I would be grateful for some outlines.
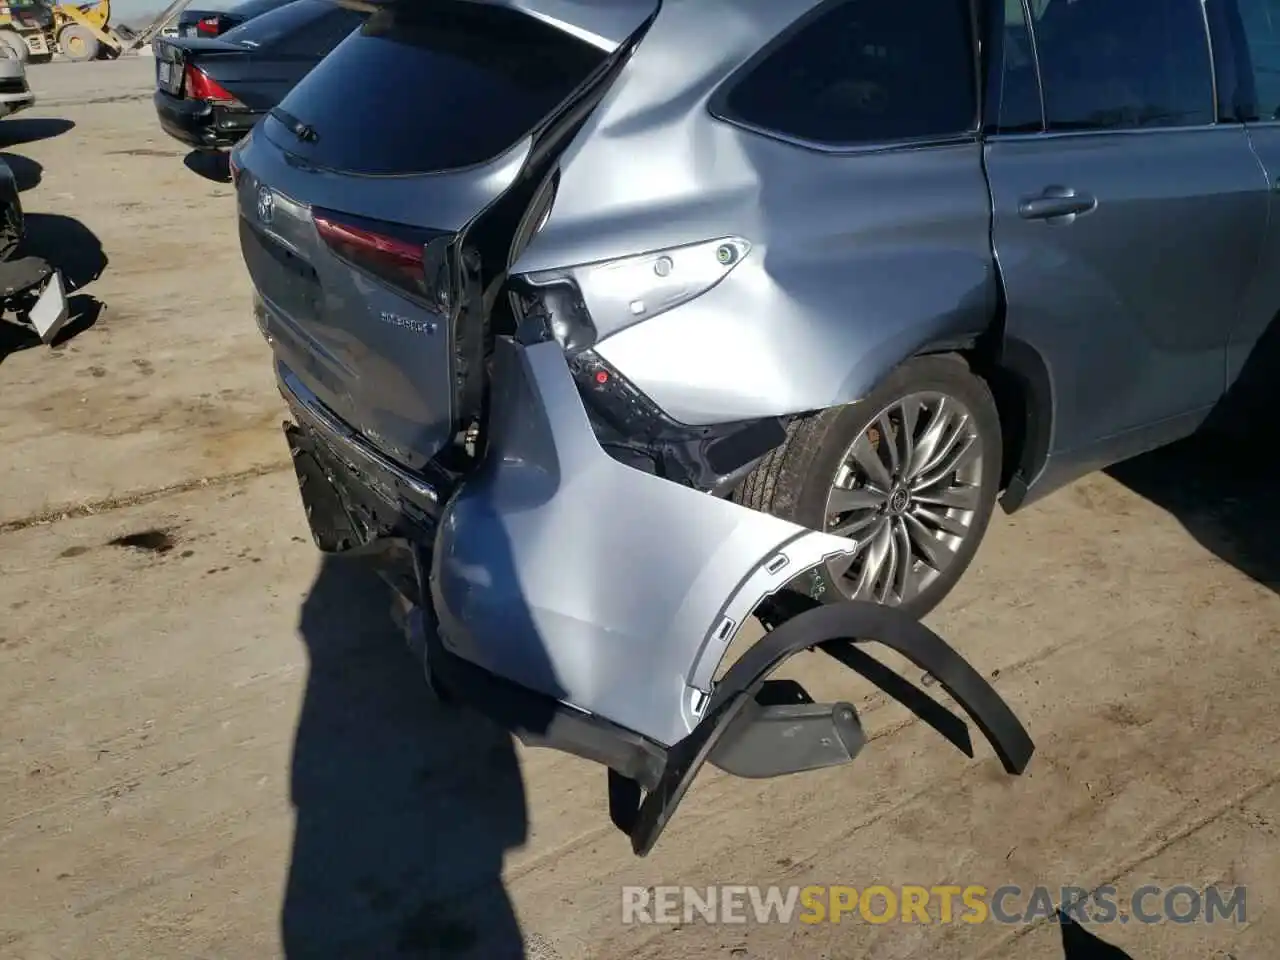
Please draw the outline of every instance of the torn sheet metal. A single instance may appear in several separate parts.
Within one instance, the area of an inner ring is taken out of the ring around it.
[[[692,730],[724,652],[759,601],[808,569],[854,554],[854,542],[810,530],[625,466],[609,456],[597,441],[559,344],[548,342],[526,347],[502,339],[496,350],[490,447],[487,462],[447,506],[436,540],[432,590],[445,648],[499,675],[669,745]]]

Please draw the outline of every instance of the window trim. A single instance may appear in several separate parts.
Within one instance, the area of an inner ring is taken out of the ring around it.
[[[707,110],[713,118],[753,134],[814,152],[835,155],[853,155],[929,147],[953,146],[979,142],[983,108],[982,77],[979,36],[974,15],[974,0],[965,3],[970,13],[966,19],[970,35],[969,49],[971,81],[974,88],[974,116],[968,129],[946,134],[931,134],[925,136],[841,143],[814,140],[767,128],[736,116],[728,108],[728,100],[736,88],[762,63],[818,18],[845,4],[869,0],[821,0],[771,39],[724,79],[707,100]]]
[[[994,141],[1094,137],[1118,134],[1123,135],[1146,135],[1176,132],[1204,131],[1240,125],[1236,121],[1223,122],[1220,117],[1218,97],[1218,76],[1213,47],[1213,36],[1204,0],[1199,0],[1204,42],[1206,46],[1210,70],[1213,120],[1208,123],[1178,124],[1156,127],[1128,127],[1091,130],[1054,130],[1050,128],[1045,85],[1043,79],[1034,20],[1031,18],[1028,0],[1021,0],[1031,40],[1042,107],[1042,130],[1037,133],[996,133],[983,136],[984,141]]]
[[[1222,36],[1222,43],[1227,46],[1238,87],[1233,93],[1237,95],[1241,77],[1248,76],[1251,115],[1239,116],[1238,103],[1232,105],[1233,115],[1222,123],[1249,128],[1280,128],[1280,105],[1269,116],[1262,114],[1262,104],[1258,89],[1258,69],[1255,63],[1249,35],[1238,0],[1217,0],[1228,22]]]
[[[990,62],[998,50],[1000,57],[1000,69],[1003,74],[1004,56],[1004,14],[1005,0],[986,0],[985,10],[988,16],[986,35],[990,49],[987,54],[988,68],[983,90],[983,100],[982,137],[984,141],[1011,136],[1033,136],[1047,133],[1047,113],[1037,40],[1031,25],[1032,21],[1029,0],[1019,0],[1026,26],[1036,87],[1036,94],[1040,109],[1040,130],[1018,133],[1004,132],[994,129],[991,120],[986,114],[986,108],[993,105],[989,103],[990,69],[995,65]],[[998,108],[1004,103],[1001,96],[994,105]],[[1000,119],[997,115],[995,123]]]
[[[1151,136],[1231,130],[1238,128],[1240,124],[1232,122],[1176,126],[1174,125],[1157,127],[1084,130],[1050,131],[1035,133],[1017,133],[995,134],[985,138],[985,142],[1012,142],[1068,139],[1095,138],[1102,136]]]
[[[1219,80],[1217,62],[1214,49],[1212,28],[1210,24],[1206,0],[1199,0],[1199,4],[1204,31],[1204,38],[1209,58],[1213,116],[1213,125],[1221,124],[1221,119],[1218,82]]]

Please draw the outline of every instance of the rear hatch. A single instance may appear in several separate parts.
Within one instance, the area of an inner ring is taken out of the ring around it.
[[[361,31],[344,41],[271,112],[236,155],[242,249],[261,303],[261,318],[281,364],[338,416],[403,465],[416,468],[438,455],[479,411],[491,294],[508,263],[513,239],[527,216],[558,148],[567,143],[574,124],[607,87],[628,47],[656,9],[657,0],[620,0],[596,5],[564,0],[420,0],[384,6]]]

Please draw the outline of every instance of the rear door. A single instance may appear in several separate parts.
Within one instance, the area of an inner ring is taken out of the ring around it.
[[[1274,396],[1273,376],[1280,344],[1280,260],[1280,0],[1205,0],[1215,38],[1215,57],[1219,67],[1219,94],[1223,112],[1246,125],[1255,150],[1266,171],[1270,186],[1270,227],[1255,280],[1231,334],[1227,360],[1227,381],[1230,388],[1243,376],[1247,390],[1260,400]],[[1260,347],[1260,342],[1269,329],[1272,333]]]
[[[1007,332],[1037,349],[1049,368],[1056,401],[1051,450],[1106,462],[1186,431],[1221,396],[1227,333],[1236,317],[1267,230],[1267,185],[1241,125],[1217,122],[1210,43],[1201,0],[1010,0],[1004,7],[1006,56],[1001,75],[1008,111],[987,141],[986,160],[994,207],[993,239],[1007,298]],[[1029,60],[1037,62],[1043,87],[1043,131],[1037,133],[1039,98]]]

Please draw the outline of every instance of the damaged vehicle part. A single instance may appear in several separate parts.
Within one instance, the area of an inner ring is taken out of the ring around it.
[[[18,185],[12,169],[0,159],[0,308],[8,321],[34,329],[43,344],[51,344],[70,318],[62,273],[40,257],[20,255],[25,233],[25,219]]]
[[[857,757],[866,741],[852,703],[817,704],[796,682],[769,679],[782,661],[817,648],[898,698],[970,757],[974,753],[963,721],[851,644],[877,641],[930,673],[990,740],[1007,771],[1021,773],[1033,752],[1030,739],[1004,702],[955,651],[901,610],[859,602],[824,605],[782,588],[798,574],[852,555],[849,541],[814,532],[619,464],[599,446],[559,345],[549,340],[525,347],[503,337],[496,344],[492,434],[486,464],[448,494],[419,480],[414,490],[366,481],[357,471],[379,469],[356,437],[317,417],[283,380],[285,397],[320,445],[291,431],[295,462],[326,462],[301,488],[314,529],[364,529],[350,549],[407,537],[412,561],[409,630],[434,686],[445,698],[472,705],[531,745],[563,750],[608,766],[611,816],[640,856],[649,853],[704,761],[743,778],[775,777],[847,763]],[[718,677],[729,646],[748,617],[759,617],[770,631]],[[601,574],[600,563],[621,550],[634,565],[635,579]],[[398,517],[408,493],[437,508],[435,516]],[[353,489],[382,502],[372,513],[350,497]],[[381,532],[361,519],[382,511]],[[430,553],[417,525],[432,529]]]
[[[890,482],[843,481],[834,511],[870,510],[876,518],[864,531],[798,520],[783,484],[760,480],[799,449],[828,449],[812,424],[873,401],[922,328],[951,335],[987,317],[995,302],[988,226],[981,166],[963,166],[973,151],[948,144],[945,157],[863,154],[818,168],[786,166],[795,147],[718,118],[706,108],[713,92],[815,4],[658,0],[352,3],[370,21],[336,47],[232,153],[242,252],[256,291],[255,317],[274,354],[280,388],[294,415],[286,430],[314,538],[322,550],[372,554],[408,607],[403,618],[435,690],[477,707],[526,740],[600,761],[611,770],[611,808],[641,854],[649,849],[704,758],[741,777],[775,776],[849,762],[865,740],[852,704],[814,704],[805,691],[766,676],[786,657],[816,646],[900,698],[963,750],[969,742],[958,717],[907,696],[908,684],[848,644],[904,628],[948,586],[879,576],[887,562],[911,573],[922,509],[936,517],[934,559],[977,547],[964,531],[985,525],[971,499],[994,494],[990,394],[969,384],[966,361],[935,358],[919,404],[889,415],[873,450]],[[867,297],[830,289],[822,274],[855,246],[848,211],[823,210],[813,231],[778,212],[768,180],[813,191],[842,183],[864,159],[870,165],[853,204],[877,215],[859,227],[861,241],[914,251],[966,291],[918,290],[911,321],[889,330],[882,281],[895,262],[881,251],[840,281],[871,284]],[[883,191],[905,178],[938,193],[979,191],[949,208],[946,235],[922,246],[913,231],[938,213],[917,208],[913,229],[886,230]],[[988,686],[962,682],[952,692],[1018,770],[1031,744]],[[730,644],[749,618],[772,617],[775,630],[744,666],[720,676]],[[958,676],[956,654],[929,633],[914,658],[937,675]],[[407,91],[446,89],[451,97],[415,99],[415,124],[391,121],[379,107]],[[830,584],[837,622],[792,604]],[[846,598],[863,595],[904,608],[867,621]],[[839,244],[824,247],[837,218],[847,225]],[[749,491],[776,491],[768,510]],[[679,383],[659,373],[665,357]]]
[[[898,609],[857,601],[828,605],[811,602],[802,613],[765,607],[764,622],[778,624],[727,670],[708,706],[705,719],[683,740],[669,748],[661,778],[649,789],[613,770],[609,777],[610,812],[616,826],[630,836],[634,851],[642,856],[650,852],[703,764],[709,762],[739,776],[775,776],[854,760],[866,742],[852,703],[816,705],[795,681],[768,680],[769,674],[788,658],[803,651],[819,649],[876,683],[934,725],[961,732],[952,742],[970,757],[974,756],[962,721],[855,647],[854,643],[873,639],[929,672],[980,728],[993,747],[1007,773],[1022,774],[1035,748],[1022,725],[986,681],[937,635]]]

